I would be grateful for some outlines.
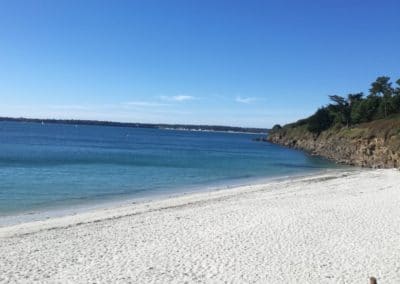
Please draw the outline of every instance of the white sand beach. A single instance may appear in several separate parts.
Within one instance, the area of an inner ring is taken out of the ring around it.
[[[400,172],[396,170],[368,170],[364,171],[337,171],[306,177],[204,193],[192,194],[168,199],[101,210],[0,228],[0,282],[90,283],[182,283],[186,282],[219,283],[367,283],[370,276],[376,276],[379,283],[400,283]]]

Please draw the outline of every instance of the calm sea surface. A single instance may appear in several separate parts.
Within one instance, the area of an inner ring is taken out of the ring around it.
[[[185,191],[193,191],[212,186],[242,184],[255,179],[302,174],[336,166],[332,163],[297,151],[266,143],[255,142],[251,139],[260,135],[206,132],[196,132],[132,128],[52,124],[0,122],[0,216],[23,214],[58,208],[69,208],[79,205],[115,200],[122,200],[167,195]]]

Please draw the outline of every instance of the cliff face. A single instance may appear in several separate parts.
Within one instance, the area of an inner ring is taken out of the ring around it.
[[[316,155],[322,156],[331,159],[340,163],[365,167],[380,168],[400,168],[400,119],[393,119],[387,120],[376,121],[360,125],[352,128],[330,129],[317,135],[307,131],[306,126],[289,127],[285,127],[279,130],[271,132],[267,141],[289,147],[304,150]]]

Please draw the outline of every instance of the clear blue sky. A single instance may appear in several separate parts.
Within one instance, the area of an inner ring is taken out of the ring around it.
[[[400,1],[354,0],[277,1],[159,0],[84,1],[66,0],[0,0],[0,116],[16,116],[48,118],[74,118],[142,122],[195,123],[266,127],[293,121],[313,113],[316,108],[327,103],[329,94],[345,95],[350,92],[367,91],[370,82],[381,74],[400,79]]]

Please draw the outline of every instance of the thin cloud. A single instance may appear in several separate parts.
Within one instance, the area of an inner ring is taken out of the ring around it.
[[[82,110],[87,110],[91,109],[91,107],[87,105],[46,105],[43,107],[47,107],[53,109],[59,109]]]
[[[166,106],[169,104],[155,102],[147,101],[128,101],[130,102],[126,102],[122,105],[129,106],[135,107],[133,106],[140,107],[153,107],[162,106]]]
[[[236,102],[245,104],[249,104],[257,100],[256,98],[252,97],[243,97],[237,96],[235,99]]]
[[[176,96],[161,96],[159,97],[163,100],[170,101],[182,102],[185,101],[194,100],[195,98],[195,97],[187,95],[178,95]]]

